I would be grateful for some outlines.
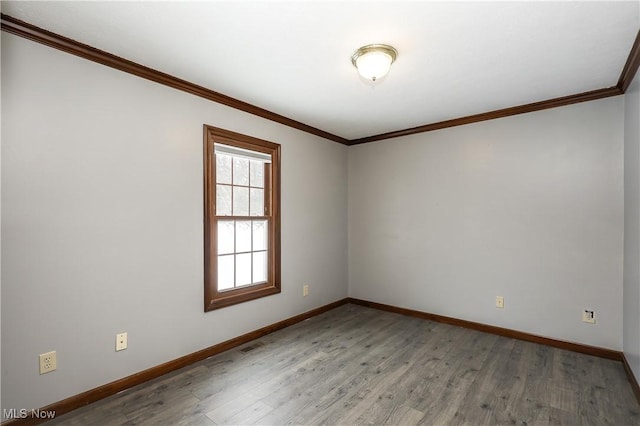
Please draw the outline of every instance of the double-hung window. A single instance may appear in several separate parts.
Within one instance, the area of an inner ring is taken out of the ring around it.
[[[274,143],[205,125],[204,150],[204,168],[205,292],[205,311],[211,310],[262,297],[280,292],[280,145]]]

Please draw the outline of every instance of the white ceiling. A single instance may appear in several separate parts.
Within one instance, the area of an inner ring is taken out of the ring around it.
[[[2,1],[2,13],[169,74],[348,139],[353,139],[616,85],[640,26],[640,1],[509,2],[345,1],[248,1],[197,2],[24,2]],[[372,43],[392,44],[400,53],[388,76],[373,87],[360,80],[349,58],[358,47]]]

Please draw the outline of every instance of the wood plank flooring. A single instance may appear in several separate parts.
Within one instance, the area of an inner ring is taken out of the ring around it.
[[[554,425],[640,425],[640,410],[621,363],[614,361],[349,304],[108,398],[55,419],[49,424],[72,425],[197,425],[252,424],[269,425],[302,424]]]

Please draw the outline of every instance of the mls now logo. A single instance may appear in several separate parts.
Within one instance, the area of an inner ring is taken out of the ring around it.
[[[13,408],[15,409],[3,409],[3,417],[7,419],[23,419],[27,417],[28,415],[28,410],[26,409],[17,409]]]
[[[3,409],[3,415],[5,419],[24,419],[28,417],[40,419],[53,419],[56,415],[55,411],[49,410],[31,409],[33,410],[23,409],[14,409]]]

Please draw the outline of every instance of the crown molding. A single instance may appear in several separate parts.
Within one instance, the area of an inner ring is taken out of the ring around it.
[[[626,91],[633,80],[640,65],[640,30],[639,30],[634,43],[632,47],[629,55],[621,73],[617,86],[624,92]]]
[[[1,30],[98,63],[204,98],[308,133],[349,146],[426,132],[547,109],[624,94],[640,66],[640,31],[639,31],[616,86],[541,101],[443,121],[395,131],[349,140],[259,107],[153,69],[46,30],[1,13]]]
[[[122,71],[183,91],[220,104],[224,105],[327,139],[343,144],[348,145],[348,140],[262,108],[178,78],[90,46],[30,24],[7,15],[1,14],[1,30],[83,58]]]
[[[590,101],[623,94],[623,92],[618,86],[612,87],[556,98],[538,102],[472,115],[439,122],[402,130],[395,131],[352,140],[349,142],[349,146],[405,136],[468,124],[505,117],[547,109],[568,105],[576,103]]]
[[[547,109],[559,107],[577,103],[595,100],[624,94],[633,80],[640,65],[640,30],[639,30],[616,86],[581,93],[508,108],[462,117],[391,132],[350,140],[348,145],[355,145],[415,134],[452,127],[500,118]]]

